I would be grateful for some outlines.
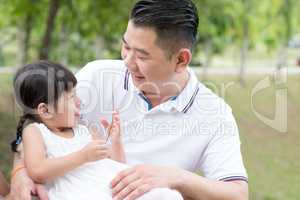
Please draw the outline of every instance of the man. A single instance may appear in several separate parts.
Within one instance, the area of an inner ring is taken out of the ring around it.
[[[115,61],[111,60],[91,62],[77,73],[78,85],[78,95],[82,101],[82,120],[91,127],[98,124],[98,119],[109,116],[112,110],[119,109],[123,127],[123,138],[128,164],[134,166],[116,176],[111,183],[114,199],[135,199],[151,189],[159,187],[167,187],[179,191],[185,199],[215,199],[244,200],[248,199],[248,192],[247,175],[241,158],[239,137],[237,127],[229,106],[198,81],[193,71],[188,66],[192,57],[192,49],[196,39],[198,23],[198,17],[196,8],[190,0],[140,0],[134,7],[131,13],[126,32],[123,37],[122,54],[123,61]],[[19,187],[24,180],[30,183],[30,179],[24,175],[26,171],[21,169],[14,179],[12,186],[15,191],[27,192],[31,190],[39,192],[40,190],[31,185],[26,189]],[[203,176],[195,174],[198,169],[202,172]],[[102,120],[103,125],[108,126],[109,122]]]

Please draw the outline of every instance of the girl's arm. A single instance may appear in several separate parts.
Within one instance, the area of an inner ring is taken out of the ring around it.
[[[6,196],[9,192],[9,188],[8,184],[5,179],[2,173],[0,171],[0,196],[3,195],[1,196]]]
[[[126,158],[123,145],[121,140],[119,141],[112,141],[112,148],[111,155],[110,155],[112,159],[117,161],[119,162],[126,163]]]
[[[107,147],[104,145],[104,141],[100,140],[94,140],[81,150],[62,157],[56,158],[46,158],[46,152],[42,136],[39,129],[32,124],[23,129],[24,154],[25,160],[25,165],[30,176],[35,182],[39,183],[43,183],[50,180],[63,175],[72,170],[87,162],[98,160],[107,157],[108,151]]]

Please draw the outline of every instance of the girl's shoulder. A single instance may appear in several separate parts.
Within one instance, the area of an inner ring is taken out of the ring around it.
[[[40,127],[38,123],[34,122],[32,123],[30,123],[26,124],[26,125],[23,130],[23,134],[25,134],[27,132],[38,132],[39,134],[40,130]]]
[[[43,136],[42,131],[38,125],[37,123],[30,123],[28,124],[24,127],[24,128],[22,132],[22,137],[25,138],[29,138],[27,139],[34,138],[38,138],[36,137],[41,138],[39,137]]]
[[[26,128],[31,130],[32,131],[38,132],[42,134],[46,133],[44,132],[48,132],[50,131],[47,127],[47,126],[42,123],[41,123],[34,122],[30,123],[27,125],[26,126],[24,129],[25,130]]]
[[[45,142],[45,140],[47,141],[51,139],[52,141],[52,137],[53,133],[50,131],[46,125],[42,123],[33,122],[26,125],[26,126],[23,131],[23,135],[27,134],[33,136],[27,136],[30,137],[41,137]]]

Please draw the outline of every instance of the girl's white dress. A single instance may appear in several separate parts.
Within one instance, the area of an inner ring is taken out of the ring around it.
[[[109,186],[111,181],[117,174],[119,172],[129,167],[128,166],[110,159],[103,159],[98,161],[87,163],[69,172],[63,176],[57,178],[52,181],[46,183],[48,193],[50,200],[112,200],[111,194],[111,190]],[[42,123],[34,123],[41,133],[43,138],[47,156],[47,158],[55,158],[64,156],[77,151],[86,146],[92,139],[87,127],[79,125],[73,129],[74,133],[74,138],[63,138],[53,133]],[[139,200],[183,200],[182,196],[177,191],[166,188],[159,188],[151,191],[139,198]]]

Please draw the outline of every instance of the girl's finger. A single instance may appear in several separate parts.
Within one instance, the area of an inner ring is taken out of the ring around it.
[[[110,125],[110,124],[105,118],[101,118],[103,119],[100,119],[100,122],[105,129],[106,131]]]

